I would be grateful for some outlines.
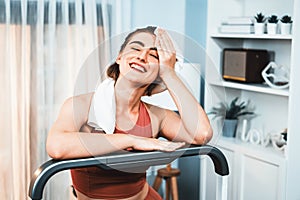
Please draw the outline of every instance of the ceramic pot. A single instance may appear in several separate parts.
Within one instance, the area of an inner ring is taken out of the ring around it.
[[[265,30],[265,23],[256,23],[255,22],[254,27],[255,34],[264,34]]]
[[[267,23],[267,33],[271,35],[273,35],[277,34],[277,23]]]
[[[281,34],[286,35],[292,34],[291,33],[291,23],[281,23],[281,27],[280,25],[281,30]]]
[[[222,131],[223,136],[228,137],[235,137],[237,125],[238,120],[236,119],[226,119],[225,118],[224,123]]]

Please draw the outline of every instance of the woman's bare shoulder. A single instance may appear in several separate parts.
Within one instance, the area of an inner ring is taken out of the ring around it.
[[[92,98],[94,93],[85,93],[87,94],[83,94],[75,96],[70,97],[65,100],[64,105],[70,105],[68,106],[72,105],[73,107],[77,105],[84,106],[84,105],[89,106],[91,103]]]
[[[72,97],[73,101],[73,103],[77,101],[81,103],[88,104],[90,104],[93,96],[94,94],[94,92],[90,92],[92,93],[88,93],[75,96]]]
[[[165,119],[170,116],[177,116],[176,112],[175,112],[172,110],[171,110],[164,108],[154,105],[147,103],[144,102],[145,106],[146,105],[148,112],[149,110],[151,115],[152,114],[156,116],[159,120],[160,121],[164,120]]]
[[[155,105],[147,103],[143,101],[142,101],[144,105],[145,105],[147,109],[153,111],[151,110],[156,111],[157,111],[161,109],[163,109]]]
[[[165,117],[166,112],[167,110],[158,106],[144,102],[143,102],[145,105],[148,111],[150,111],[151,114],[153,114],[160,119],[163,119],[161,118]]]
[[[77,116],[74,118],[81,119],[80,121],[87,119],[88,114],[92,98],[94,93],[86,93],[88,94],[84,94],[70,97],[65,100],[61,109],[60,116],[62,117],[66,117],[71,115],[73,116]]]

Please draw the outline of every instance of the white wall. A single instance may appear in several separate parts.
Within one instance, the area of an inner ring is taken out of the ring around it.
[[[286,200],[299,200],[300,198],[299,182],[300,176],[299,171],[300,167],[299,150],[300,150],[299,145],[300,140],[299,127],[299,119],[300,103],[299,105],[300,95],[299,89],[300,81],[299,77],[300,71],[300,60],[299,56],[300,44],[300,15],[299,11],[300,5],[300,0],[296,0],[294,6],[294,10],[293,35],[294,35],[292,48],[293,48],[292,60],[292,64],[291,68],[293,72],[290,77],[290,93],[289,122],[288,126],[289,128],[288,133],[288,137],[287,168],[287,173],[286,196]]]
[[[152,1],[146,0],[132,0],[132,11],[131,20],[132,18],[131,28],[142,27],[148,25],[156,25],[166,29],[172,30],[177,32],[184,33],[185,29],[185,0],[150,0]]]

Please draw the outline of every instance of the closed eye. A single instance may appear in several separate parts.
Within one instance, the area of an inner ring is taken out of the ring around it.
[[[131,47],[132,50],[136,51],[140,51],[140,49],[135,47]]]
[[[149,55],[157,59],[158,59],[160,58],[156,55],[152,54]]]
[[[157,51],[156,47],[152,47],[151,49],[150,47],[150,56],[154,57],[155,59],[159,60],[158,52]]]
[[[155,49],[150,49],[151,51],[149,55],[152,57],[153,57],[158,60],[159,58],[159,56],[157,54],[157,50]],[[138,52],[142,50],[138,47],[133,46],[130,48],[134,51],[138,51]]]

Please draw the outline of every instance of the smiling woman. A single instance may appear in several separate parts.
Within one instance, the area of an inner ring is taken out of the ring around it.
[[[139,33],[135,35],[134,40],[129,43],[119,55],[116,62],[120,67],[120,78],[122,78],[122,83],[124,78],[137,84],[136,87],[140,87],[147,86],[156,80],[158,76],[159,68],[158,62],[159,63],[157,50],[154,50],[155,36],[147,33]],[[148,90],[148,95],[152,92]]]
[[[50,156],[56,159],[76,158],[100,155],[121,150],[129,150],[150,151],[155,150],[171,152],[181,147],[186,143],[193,144],[204,144],[209,141],[212,136],[211,126],[205,113],[197,101],[177,76],[174,69],[176,58],[176,52],[171,40],[166,31],[152,27],[138,29],[127,36],[114,63],[107,70],[108,78],[99,85],[95,92],[74,97],[66,100],[56,121],[49,132],[47,143],[47,151]],[[142,199],[151,200],[157,200],[162,198],[147,184],[145,169],[134,169],[127,171],[119,171],[114,169],[104,170],[97,167],[72,169],[71,173],[74,187],[79,199],[109,199],[138,200]],[[180,115],[170,110],[164,109],[141,101],[142,96],[160,92],[167,88],[179,110]],[[98,110],[94,109],[98,106],[102,107],[112,113],[111,118]],[[104,126],[98,119],[99,114],[105,120]],[[106,102],[100,100],[104,98],[105,94],[110,94]],[[96,116],[96,123],[91,123],[94,115]],[[159,140],[158,137],[163,137],[168,140]],[[106,127],[107,123],[114,128]],[[72,105],[76,102],[76,108]]]
[[[150,69],[155,68],[158,70],[158,61],[159,57],[158,54],[157,49],[154,45],[155,39],[154,30],[155,32],[156,27],[149,27],[142,29],[138,29],[134,32],[130,34],[126,37],[125,41],[121,47],[119,55],[116,62],[109,67],[107,71],[107,75],[112,78],[116,81],[119,78],[120,70],[124,72],[120,75],[125,74],[129,77],[131,75],[126,73],[129,72],[129,69],[132,69],[143,73]],[[156,79],[156,82],[152,80],[146,90],[146,95],[151,95],[153,89],[156,87],[157,91],[156,93],[163,90],[158,88],[162,87],[160,79]],[[138,57],[134,60],[131,60],[128,64],[124,64],[128,67],[124,69],[119,68],[121,61],[124,56],[129,57]],[[132,77],[136,79],[140,77],[133,74]],[[134,40],[131,39],[135,36]],[[145,63],[148,63],[146,67]]]

